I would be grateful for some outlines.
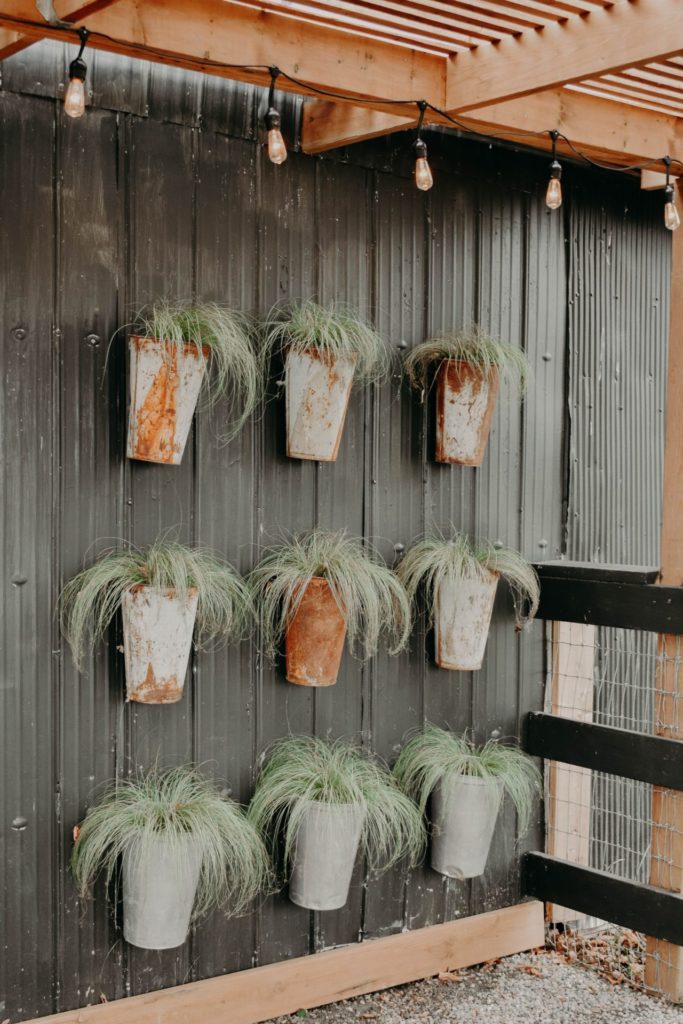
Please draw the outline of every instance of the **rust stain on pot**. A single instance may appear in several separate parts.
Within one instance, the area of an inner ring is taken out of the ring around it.
[[[286,661],[286,678],[291,683],[310,686],[328,686],[336,683],[346,636],[346,620],[336,601],[328,580],[315,576],[309,583],[298,607],[288,627],[285,643]]]
[[[145,678],[130,694],[130,698],[133,702],[156,704],[168,704],[177,702],[183,697],[183,681],[178,682],[177,676],[171,676],[167,678],[157,678],[150,661]]]
[[[459,360],[443,360],[437,372],[437,402],[436,461],[444,463],[471,466],[481,466],[488,441],[499,388],[499,372],[494,366],[486,376],[479,366]],[[449,414],[459,406],[460,418],[466,420],[461,429],[461,436],[454,436],[452,424],[449,425]]]

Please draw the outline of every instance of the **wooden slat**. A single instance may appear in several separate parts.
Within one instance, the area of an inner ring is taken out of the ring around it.
[[[75,22],[89,17],[104,9],[118,0],[91,0],[87,3],[74,4],[73,0],[56,0],[54,6],[57,14],[62,21]],[[19,32],[0,29],[0,60],[3,60],[19,52],[34,42],[33,37],[28,37]],[[35,6],[32,14],[36,15]]]
[[[534,901],[439,925],[347,946],[341,948],[134,997],[40,1018],[41,1024],[213,1024],[252,1024],[290,1013],[436,975],[441,971],[456,970],[542,945],[544,941],[543,907]]]
[[[683,500],[683,413],[680,400],[683,381],[683,240],[678,231],[673,237],[666,427],[664,461],[663,516],[661,550],[661,584],[679,586],[683,584],[683,523],[680,511]],[[666,790],[654,789],[652,810],[653,826],[651,845],[651,882],[679,894],[683,892],[683,798]],[[657,680],[655,715],[656,732],[660,735],[683,741],[683,667],[681,663],[681,642],[679,637],[661,635],[658,642]],[[683,946],[670,944],[654,935],[648,939],[645,978],[647,987],[664,994],[674,1002],[683,1002]]]
[[[683,20],[676,0],[636,0],[595,11],[584,18],[574,18],[513,39],[502,39],[498,44],[481,46],[450,59],[447,88],[447,106],[449,110],[463,112],[560,85],[606,74],[625,68],[664,59],[683,50]]]
[[[539,899],[562,903],[571,902],[582,912],[625,927],[655,935],[665,940],[678,943],[683,941],[683,917],[680,897],[663,889],[628,881],[598,870],[576,865],[539,853],[526,853],[523,862],[523,883],[526,893]]]

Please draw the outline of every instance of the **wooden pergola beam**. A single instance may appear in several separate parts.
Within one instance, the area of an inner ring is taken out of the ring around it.
[[[116,2],[118,0],[91,0],[87,3],[74,4],[74,0],[56,0],[54,7],[59,18],[64,21],[73,22],[88,18]],[[36,41],[33,36],[27,36],[20,32],[4,29],[0,33],[0,60],[3,60],[19,52]],[[12,3],[3,4],[9,14]],[[34,19],[37,12],[34,5],[33,12]],[[22,4],[20,10],[27,5]]]
[[[627,165],[664,154],[683,160],[683,131],[678,119],[565,90],[550,90],[519,100],[508,101],[458,118],[470,130],[488,132],[543,132],[555,126],[592,158]],[[312,99],[304,105],[301,142],[304,153],[317,153],[403,130],[417,123],[414,115],[389,114],[340,103]],[[521,135],[519,141],[543,150],[550,147],[549,138],[541,136],[529,139]],[[449,123],[430,116],[431,123]],[[567,149],[560,143],[560,152]]]
[[[683,21],[678,0],[632,0],[606,8],[599,8],[582,18],[572,17],[563,22],[550,24],[537,31],[504,38],[494,45],[483,45],[450,57],[447,78],[447,109],[452,112],[469,111],[565,84],[599,76],[631,67],[667,59],[683,50]]]

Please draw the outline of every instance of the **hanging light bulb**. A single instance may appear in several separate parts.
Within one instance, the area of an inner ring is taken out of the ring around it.
[[[433,187],[433,176],[427,158],[427,148],[426,144],[422,139],[418,139],[414,144],[414,148],[416,157],[415,170],[415,181],[418,188],[423,191],[427,191]]]
[[[417,188],[423,191],[427,191],[433,187],[433,178],[427,157],[427,145],[421,137],[421,130],[427,105],[426,101],[422,100],[417,103],[420,112],[416,132],[416,139],[414,143],[414,150],[416,158],[415,169],[415,181]]]
[[[71,63],[69,69],[69,83],[64,98],[64,110],[69,117],[78,118],[85,113],[85,81],[87,73],[87,66],[82,58],[89,34],[87,29],[81,28],[79,32],[81,43],[78,55]]]
[[[556,149],[559,132],[552,130],[550,134],[553,144],[553,158],[550,167],[550,176],[546,192],[545,201],[548,208],[552,210],[558,209],[562,204],[562,190],[561,183],[562,167],[556,157]]]
[[[668,230],[673,231],[679,227],[681,222],[680,217],[675,204],[675,192],[674,187],[670,182],[670,170],[671,158],[668,156],[663,159],[666,166],[666,183],[664,191],[664,197],[665,201],[664,210],[664,220],[665,226]]]
[[[270,69],[271,81],[268,103],[268,109],[265,116],[265,123],[267,131],[267,148],[270,161],[277,165],[282,164],[287,158],[287,149],[281,131],[281,120],[280,113],[274,108],[274,101],[275,83],[280,72],[278,68],[274,67]]]

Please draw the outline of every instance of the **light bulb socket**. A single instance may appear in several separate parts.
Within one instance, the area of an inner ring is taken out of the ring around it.
[[[281,117],[279,112],[274,108],[270,106],[265,115],[265,126],[268,131],[276,129],[277,130],[281,130]]]
[[[675,202],[675,193],[674,186],[670,184],[667,184],[664,189],[664,199],[665,205]]]
[[[419,137],[414,144],[414,150],[416,158],[418,159],[427,157],[427,146],[425,142]]]
[[[87,72],[87,65],[79,56],[70,63],[69,70],[69,80],[77,79],[84,82],[86,80]]]
[[[562,176],[562,166],[557,160],[553,160],[551,164],[549,169],[550,173],[550,178],[560,180]]]

